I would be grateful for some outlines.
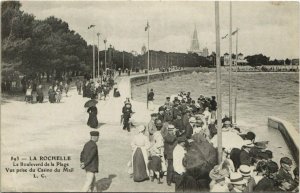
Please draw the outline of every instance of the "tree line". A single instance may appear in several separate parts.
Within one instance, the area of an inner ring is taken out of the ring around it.
[[[44,20],[37,20],[34,15],[26,13],[20,10],[21,6],[21,3],[17,1],[5,1],[1,3],[1,19],[2,23],[1,27],[2,53],[2,74],[9,74],[17,71],[29,75],[34,75],[45,74],[49,77],[54,75],[59,76],[66,73],[75,73],[79,71],[88,71],[91,58],[88,51],[89,47],[84,39],[79,34],[74,31],[69,29],[68,23],[52,16],[47,18]]]
[[[72,75],[76,75],[84,73],[91,73],[93,60],[92,48],[81,36],[81,35],[70,29],[68,23],[58,18],[52,16],[42,20],[35,19],[34,15],[26,13],[20,10],[22,4],[17,1],[3,1],[1,4],[1,32],[2,48],[1,52],[2,56],[2,75],[8,75],[17,71],[27,75],[37,76],[42,75],[54,77],[60,77],[66,74]],[[212,65],[212,61],[195,54],[173,53],[168,53],[160,51],[156,51],[150,50],[150,67],[153,68],[165,67],[173,65],[182,66],[207,66]],[[143,69],[147,68],[147,53],[141,54],[135,54],[128,52],[119,51],[112,48],[108,48],[107,53],[107,66],[115,69],[122,68],[134,69],[135,68]],[[95,60],[97,66],[97,53],[99,50],[100,60],[102,61],[101,72],[104,68],[104,50],[101,51],[96,48]]]
[[[292,60],[287,58],[284,60],[285,59],[277,60],[279,59],[270,60],[270,57],[268,57],[262,54],[255,54],[257,55],[252,55],[245,57],[245,58],[249,64],[249,65],[253,66],[270,65],[290,65],[292,64]]]

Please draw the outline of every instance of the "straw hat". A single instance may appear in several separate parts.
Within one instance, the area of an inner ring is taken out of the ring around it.
[[[170,124],[168,126],[168,130],[174,130],[175,129],[174,125]]]
[[[243,177],[240,173],[234,172],[235,173],[231,173],[230,176],[230,183],[236,185],[241,185],[246,184],[246,182],[243,178]]]
[[[238,170],[238,171],[242,176],[247,177],[251,176],[252,170],[251,172],[251,168],[247,165],[241,165]]]
[[[196,121],[195,117],[190,117],[189,122],[192,123],[196,123]]]
[[[139,133],[143,132],[146,128],[144,125],[139,125],[141,126],[137,126],[139,127],[137,128]]]

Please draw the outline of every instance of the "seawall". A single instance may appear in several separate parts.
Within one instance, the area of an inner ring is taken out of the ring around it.
[[[202,67],[203,68],[186,68],[182,70],[177,70],[166,72],[160,72],[152,74],[149,74],[149,82],[153,82],[154,81],[167,79],[171,77],[179,76],[192,73],[193,72],[203,72],[205,73],[214,71],[214,69]],[[139,85],[146,84],[147,82],[147,74],[143,74],[145,75],[134,76],[136,77],[131,77],[130,79],[131,89],[133,85]]]
[[[276,117],[268,117],[268,127],[271,128],[279,130],[283,137],[286,143],[289,148],[292,155],[297,165],[299,165],[299,134],[293,125],[286,121]]]

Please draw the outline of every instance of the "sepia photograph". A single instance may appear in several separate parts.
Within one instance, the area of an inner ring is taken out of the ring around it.
[[[0,141],[1,153],[0,192],[299,192],[299,72],[300,40],[299,1],[202,1],[198,0],[184,1],[146,0],[112,1],[98,0],[90,1],[78,0],[52,1],[34,0],[1,0],[1,117]]]

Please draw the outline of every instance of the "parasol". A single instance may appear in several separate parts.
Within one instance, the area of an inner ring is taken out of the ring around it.
[[[215,148],[207,141],[203,135],[199,134],[194,134],[193,137],[194,142],[191,143],[189,148],[188,149],[186,154],[185,157],[184,166],[185,164],[186,169],[193,173],[197,176],[208,176],[208,175],[210,171],[217,163],[217,152]]]
[[[86,108],[94,106],[99,102],[93,99],[92,99],[88,101],[87,101],[84,106]]]

